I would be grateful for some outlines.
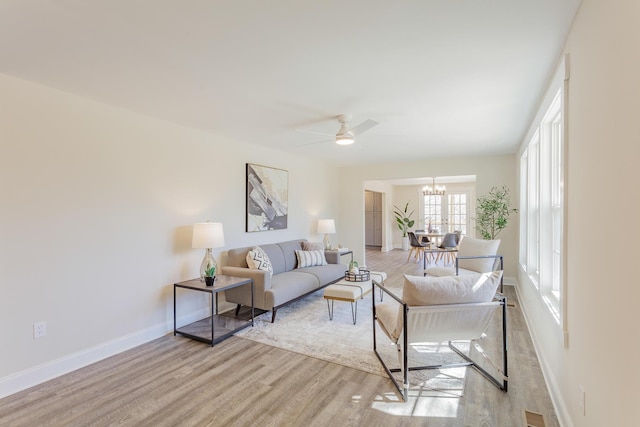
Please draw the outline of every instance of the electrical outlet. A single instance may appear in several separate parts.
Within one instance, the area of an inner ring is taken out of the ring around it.
[[[579,385],[579,406],[581,413],[583,416],[586,415],[585,398],[585,392],[581,385],[580,387]]]
[[[46,322],[37,322],[33,324],[33,335],[34,339],[42,337],[46,335]]]

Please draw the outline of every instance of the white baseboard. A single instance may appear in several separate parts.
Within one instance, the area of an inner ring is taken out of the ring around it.
[[[504,279],[504,284],[507,285],[516,286],[516,284],[517,282],[515,277],[505,276]]]
[[[8,396],[99,361],[173,332],[173,318],[168,321],[98,345],[33,367],[0,379],[0,398]],[[211,315],[207,308],[182,317],[178,318],[178,325],[187,324]]]
[[[528,330],[531,337],[535,352],[539,362],[546,383],[549,389],[550,398],[554,407],[559,424],[563,427],[573,427],[573,423],[559,387],[552,372],[553,372],[548,363],[541,355],[540,346],[540,340],[535,329],[531,327],[527,310],[527,305],[522,303],[522,298],[518,285],[515,288],[521,311],[523,315]]]

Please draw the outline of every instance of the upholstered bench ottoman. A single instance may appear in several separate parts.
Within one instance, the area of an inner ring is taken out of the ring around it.
[[[333,318],[333,305],[335,300],[343,301],[347,301],[351,303],[352,316],[354,325],[356,324],[357,306],[357,300],[362,298],[371,291],[372,284],[371,280],[356,282],[351,282],[343,280],[324,288],[324,299],[326,299],[329,312],[329,317],[331,321]]]
[[[370,272],[370,280],[362,281],[352,281],[342,280],[334,284],[325,287],[324,292],[324,297],[327,301],[330,321],[333,319],[333,308],[335,300],[343,301],[347,301],[351,303],[352,317],[355,326],[357,318],[357,300],[362,298],[372,290],[372,281],[380,286],[384,286],[384,281],[387,277],[385,272]]]

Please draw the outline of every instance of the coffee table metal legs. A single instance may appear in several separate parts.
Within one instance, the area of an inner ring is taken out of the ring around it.
[[[333,319],[334,299],[326,299],[328,307],[330,321],[334,320]],[[350,302],[351,306],[352,316],[354,326],[356,324],[357,312],[357,301],[355,301],[355,310],[354,307],[354,302]]]

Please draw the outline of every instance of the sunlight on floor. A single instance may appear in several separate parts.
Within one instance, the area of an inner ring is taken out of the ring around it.
[[[434,377],[411,386],[407,402],[403,401],[399,395],[393,392],[382,394],[372,403],[371,408],[387,414],[399,416],[454,418],[458,416],[459,403],[463,393],[466,368],[450,368],[441,370]]]

